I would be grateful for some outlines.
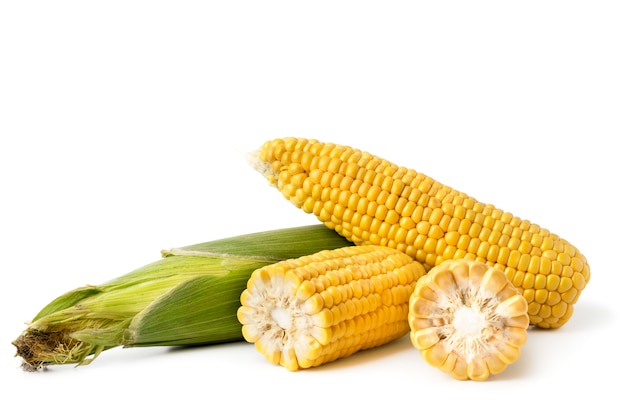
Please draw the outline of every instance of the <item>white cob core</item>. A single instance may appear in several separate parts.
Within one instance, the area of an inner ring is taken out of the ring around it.
[[[275,307],[271,312],[271,317],[282,329],[287,330],[291,328],[292,324],[292,318],[288,311],[283,308],[279,307]]]
[[[452,324],[460,336],[468,338],[477,338],[481,336],[481,333],[487,324],[483,314],[479,310],[464,306],[459,309],[455,312]]]

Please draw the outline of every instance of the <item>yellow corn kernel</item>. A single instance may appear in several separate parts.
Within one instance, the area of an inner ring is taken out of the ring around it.
[[[419,279],[409,301],[409,314],[410,338],[415,348],[419,349],[425,361],[458,379],[486,380],[490,376],[501,372],[518,358],[527,338],[527,328],[529,324],[528,305],[525,299],[510,282],[502,271],[476,261],[460,259],[446,261],[432,269]]]
[[[414,170],[397,166],[383,159],[350,147],[300,138],[286,138],[268,141],[259,149],[254,164],[294,205],[314,214],[327,226],[356,244],[375,244],[398,248],[423,264],[427,271],[450,257],[477,260],[504,271],[521,293],[537,303],[539,299],[533,297],[533,292],[562,292],[561,300],[567,304],[567,310],[560,307],[554,312],[552,306],[539,302],[542,315],[532,317],[531,324],[546,328],[560,327],[568,321],[573,311],[573,307],[590,278],[590,270],[586,259],[572,244],[543,228],[446,186]],[[335,210],[334,202],[329,196],[331,183],[343,183],[350,177],[349,195],[343,193],[341,208]],[[314,168],[307,162],[321,159],[323,155],[336,161],[324,161],[324,166],[346,166],[337,172],[328,168],[324,170],[319,164]],[[306,191],[298,192],[296,188],[310,189],[321,183],[322,189],[315,192]],[[351,218],[347,225],[343,225],[346,216]],[[320,203],[324,204],[324,208],[312,208]]]
[[[426,273],[423,265],[396,249],[373,245],[361,245],[323,251],[296,259],[287,260],[263,267],[254,271],[241,295],[241,306],[236,314],[246,341],[253,343],[269,362],[283,366],[292,371],[317,366],[352,354],[358,351],[378,346],[401,337],[409,332],[407,317],[409,298],[418,279]]]

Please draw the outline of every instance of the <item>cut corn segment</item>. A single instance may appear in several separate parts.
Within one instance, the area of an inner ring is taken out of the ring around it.
[[[545,328],[556,328],[566,323],[573,314],[573,307],[590,278],[590,269],[586,259],[576,247],[548,230],[444,185],[412,169],[401,167],[371,154],[350,147],[300,138],[284,138],[266,142],[251,158],[251,163],[296,206],[315,215],[327,226],[356,244],[372,244],[396,248],[421,262],[427,270],[449,259],[464,258],[486,263],[504,272],[506,276],[524,295],[528,303],[531,324]]]
[[[526,341],[529,322],[527,302],[501,271],[477,261],[460,259],[446,261],[432,269],[418,281],[409,301],[409,315],[410,337],[413,344],[420,352],[425,361],[458,379],[486,380],[490,376],[504,371],[506,367],[517,360]]]
[[[425,274],[425,270],[420,263],[395,249],[377,246],[350,246],[276,263],[254,271],[241,295],[241,305],[236,315],[243,326],[242,332],[245,339],[256,346],[269,362],[280,365],[291,371],[318,366],[352,354],[358,351],[378,346],[399,338],[408,333],[408,301],[418,278]]]

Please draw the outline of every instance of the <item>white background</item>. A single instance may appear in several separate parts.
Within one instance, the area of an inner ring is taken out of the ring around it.
[[[320,401],[441,398],[468,401],[591,398],[621,384],[625,355],[623,345],[624,226],[623,137],[626,132],[626,10],[622,1],[527,1],[349,2],[337,1],[211,1],[1,2],[0,10],[0,207],[1,285],[0,394],[24,401],[149,401],[157,399],[238,401],[242,399]],[[531,331],[519,361],[485,383],[457,381],[426,364],[407,338],[318,368],[294,373],[267,363],[251,344],[239,343],[192,349],[160,348],[115,349],[105,352],[89,367],[60,366],[41,373],[22,373],[12,342],[38,310],[59,294],[85,284],[98,284],[160,258],[160,250],[245,233],[318,222],[294,207],[247,165],[244,155],[272,137],[308,137],[353,146],[422,172],[448,185],[551,230],[576,245],[590,260],[592,277],[569,323],[558,331]]]

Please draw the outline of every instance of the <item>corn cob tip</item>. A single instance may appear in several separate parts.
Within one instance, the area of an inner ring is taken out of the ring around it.
[[[12,344],[16,349],[15,357],[20,357],[22,360],[21,366],[24,371],[31,372],[35,372],[43,368],[45,364],[42,360],[35,358],[39,355],[38,351],[43,351],[48,350],[56,344],[58,343],[54,342],[50,343],[50,338],[31,333],[22,333],[17,339],[12,342]]]
[[[249,152],[246,155],[246,159],[249,165],[254,169],[263,175],[268,181],[271,185],[276,186],[277,179],[270,163],[263,160],[261,156],[262,151],[263,147]]]
[[[16,347],[16,355],[22,359],[21,368],[27,372],[35,372],[44,369],[49,365],[54,364],[74,363],[85,364],[92,361],[103,349],[96,348],[92,345],[83,342],[75,338],[71,337],[71,331],[66,330],[52,331],[42,331],[33,329],[29,329],[24,332],[15,340],[11,343]],[[94,353],[93,359],[85,360],[85,357]]]

